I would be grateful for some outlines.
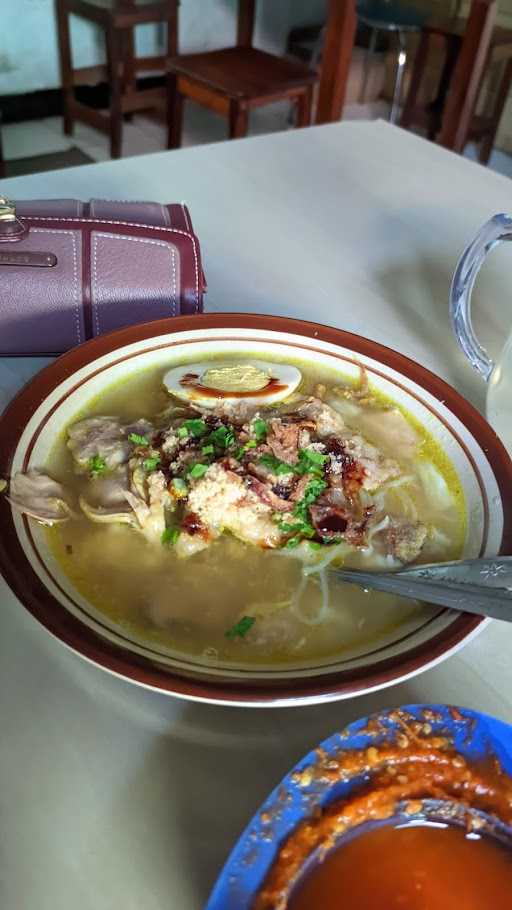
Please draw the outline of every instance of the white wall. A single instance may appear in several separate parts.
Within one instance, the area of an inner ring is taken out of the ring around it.
[[[60,83],[58,67],[56,35],[53,0],[0,0],[0,96],[57,87]],[[180,13],[180,50],[185,51],[199,50],[229,45],[234,42],[236,17],[236,0],[181,0]],[[280,53],[284,48],[289,29],[293,26],[322,20],[327,0],[258,0],[255,41],[258,46]],[[74,19],[72,29],[75,66],[87,66],[104,61],[104,42],[102,30],[83,20]],[[158,52],[163,43],[163,32],[159,26],[141,26],[137,31],[137,49],[140,54],[147,55]]]

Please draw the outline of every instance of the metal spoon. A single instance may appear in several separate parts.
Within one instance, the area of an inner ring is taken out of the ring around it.
[[[363,571],[340,568],[330,570],[338,579],[370,589],[382,591],[462,611],[512,622],[512,555],[415,566],[389,573]]]

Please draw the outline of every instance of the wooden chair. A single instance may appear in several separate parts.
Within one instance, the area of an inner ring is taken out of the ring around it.
[[[183,101],[188,98],[229,119],[229,138],[238,138],[247,135],[249,110],[277,100],[289,99],[297,104],[296,125],[300,127],[310,125],[313,89],[318,76],[304,64],[252,48],[255,10],[255,0],[238,0],[237,46],[204,53],[176,56],[169,64],[169,148],[179,147],[181,143]]]
[[[497,0],[473,0],[468,20],[458,19],[433,21],[424,27],[416,56],[409,89],[400,124],[406,128],[417,125],[425,128],[429,138],[461,154],[467,142],[473,140],[481,143],[479,156],[482,163],[488,163],[512,78],[512,31],[494,27],[497,8]],[[418,99],[421,90],[430,48],[433,43],[444,44],[445,57],[436,98],[428,104],[419,104]],[[496,55],[505,62],[503,77],[491,110],[480,116],[475,115],[478,97],[488,65],[495,59]]]
[[[134,111],[167,107],[166,88],[137,89],[137,73],[158,70],[166,72],[169,59],[177,54],[177,14],[178,0],[55,0],[64,109],[64,132],[72,135],[74,120],[80,120],[110,135],[111,158],[118,158],[121,154],[123,116],[129,117]],[[70,13],[98,24],[106,31],[107,65],[74,69],[72,63],[69,19]],[[135,58],[134,41],[134,30],[139,24],[165,22],[167,26],[167,52],[162,57]],[[107,115],[76,100],[74,86],[102,82],[108,82],[110,91],[110,108]]]

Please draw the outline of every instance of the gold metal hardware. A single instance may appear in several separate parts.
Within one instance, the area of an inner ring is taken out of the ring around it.
[[[13,203],[5,197],[0,196],[0,222],[12,222],[16,221],[16,209],[14,203]]]

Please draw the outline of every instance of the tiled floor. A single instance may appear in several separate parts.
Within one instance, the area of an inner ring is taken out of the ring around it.
[[[5,158],[9,160],[63,151],[75,146],[95,161],[109,160],[108,136],[83,124],[76,124],[73,137],[66,137],[62,131],[62,121],[59,116],[35,121],[4,125],[2,132]],[[123,155],[129,156],[165,150],[166,130],[163,124],[148,116],[136,115],[132,122],[124,124]],[[185,109],[183,140],[184,147],[225,140],[227,133],[227,125],[224,119],[196,105],[186,104]],[[277,103],[252,112],[250,122],[250,135],[256,135],[291,128],[290,104]],[[351,105],[345,109],[345,118],[350,119],[373,119],[388,116],[389,107],[384,101],[369,105]],[[512,178],[512,156],[496,150],[491,157],[490,168]],[[469,146],[465,153],[466,157],[476,159],[476,150]]]
[[[109,160],[109,141],[106,135],[83,124],[76,123],[73,137],[65,136],[62,131],[62,120],[59,116],[41,120],[5,125],[2,129],[6,161],[16,158],[24,158],[31,154],[36,155],[45,154],[51,151],[62,151],[73,146],[77,147],[96,161]],[[124,124],[123,139],[123,156],[128,156],[160,151],[166,148],[166,129],[163,123],[144,115],[135,115],[132,122]],[[185,108],[183,145],[188,146],[221,141],[227,137],[227,124],[226,120],[196,105],[188,104]],[[250,133],[254,135],[285,129],[289,126],[290,105],[277,103],[251,113]]]

